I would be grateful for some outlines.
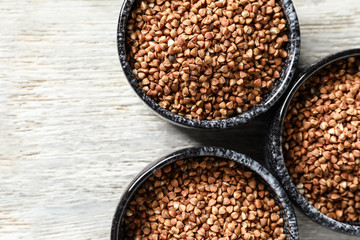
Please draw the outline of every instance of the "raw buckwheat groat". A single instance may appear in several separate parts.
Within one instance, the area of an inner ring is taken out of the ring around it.
[[[283,128],[283,146],[286,165],[292,179],[300,192],[307,200],[311,204],[321,212],[331,218],[341,221],[360,222],[360,187],[359,183],[360,173],[360,71],[360,59],[351,57],[345,60],[338,61],[318,71],[298,90],[290,104]]]
[[[203,157],[183,160],[177,162],[158,171],[143,184],[131,201],[126,212],[125,227],[126,239],[156,240],[161,239],[186,239],[190,240],[203,239],[223,240],[228,239],[285,239],[283,232],[283,220],[280,216],[280,209],[263,184],[258,182],[252,173],[241,167],[237,166],[235,162],[217,158]]]
[[[143,90],[162,107],[174,113],[187,118],[201,120],[217,120],[230,117],[248,110],[262,100],[263,95],[272,89],[275,80],[279,78],[281,69],[284,64],[283,59],[287,57],[287,53],[283,48],[288,39],[286,32],[286,21],[281,7],[273,0],[189,0],[178,1],[152,0],[137,1],[129,17],[127,28],[127,39],[128,56],[133,68],[133,72]]]

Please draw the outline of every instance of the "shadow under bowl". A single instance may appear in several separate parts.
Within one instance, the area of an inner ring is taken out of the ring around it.
[[[265,185],[267,190],[268,190],[280,208],[281,217],[284,219],[284,233],[289,240],[296,240],[299,238],[296,218],[290,201],[279,183],[271,174],[268,170],[255,161],[244,155],[231,150],[215,147],[194,147],[192,148],[187,148],[177,151],[154,162],[147,166],[129,185],[125,190],[116,209],[112,224],[111,235],[111,240],[125,240],[124,225],[125,225],[124,221],[128,204],[139,188],[146,180],[158,170],[179,160],[181,160],[196,157],[206,157],[206,156],[222,158],[236,162],[238,166],[241,166],[253,172],[257,180]]]
[[[300,53],[300,31],[299,24],[295,9],[291,0],[281,0],[277,1],[283,9],[287,22],[287,33],[289,41],[285,48],[288,53],[288,57],[284,60],[285,64],[282,69],[279,79],[275,81],[273,89],[263,96],[263,100],[252,108],[240,114],[226,119],[216,120],[199,120],[189,119],[171,112],[159,106],[159,104],[150,97],[146,93],[140,86],[137,80],[133,74],[131,65],[127,51],[126,44],[126,25],[133,6],[136,0],[125,0],[122,6],[118,22],[117,41],[118,53],[120,61],[126,77],[131,86],[140,98],[156,113],[162,118],[174,124],[185,127],[189,127],[205,129],[221,129],[235,127],[251,120],[258,115],[265,112],[278,101],[289,85],[295,73]]]
[[[284,101],[277,112],[275,117],[272,123],[267,136],[267,140],[265,148],[266,153],[265,156],[265,160],[271,171],[281,183],[290,198],[296,206],[304,212],[309,218],[327,228],[340,232],[360,236],[360,223],[347,223],[338,221],[328,217],[319,211],[307,201],[299,191],[290,177],[289,173],[285,164],[282,146],[282,137],[284,120],[289,106],[295,94],[302,85],[316,72],[326,66],[339,60],[346,59],[350,57],[360,57],[360,49],[352,49],[330,55],[311,65],[304,69],[304,71],[300,74],[298,79],[287,95]]]

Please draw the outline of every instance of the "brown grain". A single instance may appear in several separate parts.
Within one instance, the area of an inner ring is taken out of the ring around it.
[[[276,205],[269,192],[263,184],[257,181],[252,172],[236,165],[231,161],[209,157],[201,157],[179,161],[167,167],[167,171],[159,170],[143,184],[132,199],[128,207],[125,222],[125,229],[126,239],[142,239],[146,240],[155,239],[242,239],[286,239],[283,230],[283,221],[280,215],[280,208]],[[252,183],[250,187],[248,181]]]
[[[289,107],[285,120],[283,131],[283,147],[286,164],[291,177],[301,194],[318,210],[329,217],[341,221],[347,221],[356,222],[360,221],[360,187],[359,183],[360,175],[360,97],[360,58],[349,58],[334,63],[316,72],[299,90],[295,95]]]
[[[262,101],[263,95],[271,90],[276,79],[280,77],[280,73],[283,65],[283,59],[288,57],[284,47],[288,39],[285,33],[286,29],[286,21],[280,6],[272,1],[228,0],[204,0],[183,2],[183,1],[145,0],[137,2],[130,15],[127,26],[127,40],[128,56],[133,68],[133,72],[143,90],[162,107],[167,109],[171,112],[190,119],[207,120],[217,120],[227,118],[246,111]]]

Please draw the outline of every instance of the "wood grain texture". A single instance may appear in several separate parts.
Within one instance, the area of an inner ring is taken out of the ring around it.
[[[109,239],[110,225],[115,208],[124,188],[142,168],[155,159],[180,148],[197,145],[213,145],[224,146],[247,154],[258,161],[262,161],[262,140],[272,111],[241,128],[228,131],[207,133],[178,128],[167,123],[157,117],[140,101],[127,83],[118,61],[116,45],[116,32],[118,13],[123,1],[107,0],[2,0],[0,6],[0,200],[0,239]],[[360,4],[358,0],[293,0],[301,23],[302,39],[301,68],[332,52],[360,46]],[[336,239],[341,240],[357,238],[333,232],[313,223],[297,210],[301,239]]]

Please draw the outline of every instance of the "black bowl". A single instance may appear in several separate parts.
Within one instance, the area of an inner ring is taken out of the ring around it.
[[[140,98],[161,117],[177,125],[188,127],[201,128],[216,128],[220,129],[238,126],[249,121],[258,115],[268,110],[282,95],[286,90],[290,83],[296,70],[297,65],[300,53],[300,32],[298,19],[293,4],[291,0],[279,0],[278,2],[283,9],[288,23],[288,28],[287,33],[289,40],[286,47],[289,56],[285,59],[285,63],[280,74],[280,78],[275,81],[273,89],[268,93],[264,95],[262,101],[251,109],[240,114],[227,119],[210,121],[208,120],[197,120],[189,119],[173,113],[161,107],[150,97],[143,90],[138,84],[138,80],[134,77],[130,63],[128,61],[125,43],[126,38],[125,35],[126,24],[133,5],[136,0],[125,0],[121,9],[118,23],[117,42],[119,59],[127,79],[130,84]]]
[[[296,218],[289,199],[277,180],[271,175],[271,173],[258,163],[242,154],[233,151],[215,147],[195,147],[193,148],[186,148],[175,152],[169,155],[164,157],[157,161],[152,163],[143,170],[129,185],[124,191],[116,210],[115,214],[113,218],[111,233],[111,240],[124,240],[124,219],[127,206],[133,196],[141,185],[146,179],[158,170],[178,160],[202,156],[210,156],[228,159],[234,161],[241,166],[243,166],[254,172],[257,179],[265,185],[281,209],[281,214],[284,220],[284,234],[288,237],[285,239],[298,240],[298,230]]]
[[[276,115],[274,120],[271,125],[268,135],[266,146],[266,150],[265,159],[269,167],[272,172],[282,184],[282,185],[287,192],[292,201],[309,217],[314,221],[328,228],[341,232],[360,236],[360,223],[355,223],[351,224],[337,221],[324,215],[308,202],[300,193],[291,179],[284,161],[282,146],[282,130],[285,117],[289,106],[292,100],[294,95],[297,91],[315,72],[333,62],[355,56],[360,56],[360,49],[353,49],[334,54],[324,58],[316,63],[309,66],[300,74],[298,79],[286,97]]]

